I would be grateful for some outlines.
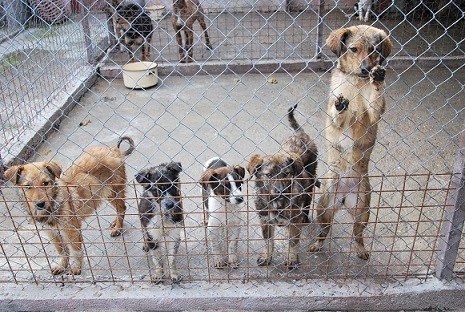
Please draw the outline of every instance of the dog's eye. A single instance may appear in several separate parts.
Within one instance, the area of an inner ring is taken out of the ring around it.
[[[350,48],[351,52],[355,53],[359,50],[355,47],[352,47]]]
[[[50,181],[45,181],[41,184],[43,184],[43,186],[48,186],[52,185],[52,182]]]

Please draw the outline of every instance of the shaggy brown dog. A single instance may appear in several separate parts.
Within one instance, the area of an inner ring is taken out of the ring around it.
[[[321,228],[317,242],[310,246],[309,251],[319,251],[330,229],[334,215],[343,205],[348,209],[354,218],[353,234],[356,242],[356,252],[359,257],[366,260],[370,256],[365,249],[363,239],[363,231],[369,218],[369,211],[371,191],[368,175],[368,167],[371,153],[376,140],[378,123],[385,109],[384,87],[385,69],[381,66],[385,59],[391,53],[392,43],[384,31],[370,26],[361,25],[336,30],[331,33],[326,42],[328,46],[338,57],[337,67],[332,72],[330,96],[327,108],[326,130],[326,138],[328,149],[328,170],[326,175],[324,191],[317,205],[317,218]]]
[[[298,244],[300,240],[301,229],[309,220],[309,211],[312,199],[313,186],[320,184],[315,178],[317,163],[317,147],[296,121],[294,115],[295,106],[288,111],[288,120],[295,133],[282,144],[282,150],[278,153],[266,156],[258,155],[252,156],[247,168],[248,172],[256,177],[256,194],[255,207],[259,215],[265,246],[261,255],[257,260],[258,265],[263,266],[271,263],[274,246],[274,226],[287,226],[289,234],[289,249],[287,261],[287,268],[292,269],[299,265],[298,252]]]
[[[195,21],[198,21],[204,33],[207,48],[212,51],[212,47],[210,42],[206,24],[203,10],[198,0],[173,0],[173,10],[172,23],[173,27],[176,32],[176,38],[179,48],[180,62],[185,63],[193,61],[193,47],[194,35],[193,30]],[[185,44],[183,45],[182,31],[184,32],[185,40]]]
[[[78,159],[74,163],[63,175],[61,167],[55,161],[43,162],[38,162],[14,166],[5,171],[5,177],[14,184],[21,187],[23,203],[31,217],[36,221],[45,225],[49,237],[61,257],[59,265],[51,268],[54,275],[63,273],[69,267],[71,255],[76,257],[76,262],[71,264],[70,273],[76,275],[80,274],[83,260],[81,227],[83,220],[97,209],[103,199],[108,200],[116,210],[117,216],[112,225],[111,237],[121,235],[126,208],[125,199],[126,173],[123,158],[131,153],[134,149],[134,141],[128,137],[122,137],[115,148],[95,147],[91,148]],[[130,146],[128,150],[123,151],[118,148],[123,141],[127,141]]]

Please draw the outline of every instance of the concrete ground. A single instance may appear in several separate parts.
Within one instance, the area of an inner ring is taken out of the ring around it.
[[[320,151],[318,175],[323,176],[325,172],[324,113],[329,73],[314,74],[232,75],[184,77],[175,76],[163,77],[157,87],[141,91],[126,89],[120,79],[109,82],[101,79],[81,98],[77,106],[38,150],[32,160],[54,159],[66,168],[87,148],[98,144],[113,145],[121,135],[131,135],[137,143],[135,152],[127,158],[127,170],[129,178],[128,197],[129,210],[126,220],[126,232],[121,238],[111,239],[107,232],[112,211],[108,206],[88,219],[84,233],[89,264],[77,281],[96,280],[149,280],[147,260],[141,249],[141,234],[137,216],[136,201],[141,189],[135,184],[134,175],[143,168],[172,160],[182,162],[182,175],[185,216],[184,240],[180,252],[180,270],[187,281],[210,281],[280,279],[327,277],[372,277],[427,276],[435,267],[434,250],[439,231],[448,183],[457,150],[457,137],[463,129],[463,107],[459,98],[465,71],[461,69],[451,73],[449,69],[438,68],[427,73],[417,69],[403,71],[389,70],[387,78],[387,111],[380,126],[378,142],[373,153],[370,172],[374,191],[372,216],[366,232],[368,247],[373,255],[368,263],[357,259],[352,250],[349,219],[342,213],[324,252],[312,255],[305,253],[305,247],[315,238],[317,227],[312,223],[306,230],[302,245],[302,266],[294,272],[286,273],[283,262],[286,247],[284,231],[278,231],[278,250],[271,268],[258,268],[255,263],[262,241],[252,201],[245,206],[243,236],[248,238],[241,247],[241,269],[229,271],[218,271],[208,265],[198,184],[203,162],[215,155],[245,166],[251,155],[258,153],[272,153],[290,132],[285,116],[288,108],[298,102],[297,119],[315,141]],[[28,224],[23,211],[17,203],[13,188],[3,189],[6,203],[1,205],[4,214],[1,222],[8,244],[3,247],[18,280],[50,280],[49,269],[33,224]],[[45,249],[50,257],[56,253],[46,242]],[[6,270],[1,274],[5,280],[12,280],[11,273]],[[25,252],[21,251],[20,241],[28,242]],[[253,196],[251,184],[246,189],[248,195]],[[19,233],[9,232],[7,227],[19,229]],[[14,225],[5,209],[14,216]],[[268,78],[275,78],[277,83],[270,83]],[[6,265],[3,257],[2,268]]]

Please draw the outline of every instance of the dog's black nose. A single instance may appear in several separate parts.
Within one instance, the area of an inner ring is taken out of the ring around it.
[[[172,209],[174,206],[174,202],[169,201],[171,202],[167,202],[166,201],[165,206],[167,209]]]
[[[41,210],[45,208],[45,201],[40,201],[36,203],[36,208],[37,210]]]
[[[368,76],[370,72],[371,69],[367,67],[362,67],[361,70],[361,75],[364,76]]]
[[[242,203],[244,201],[243,197],[236,197],[236,200],[238,204]]]

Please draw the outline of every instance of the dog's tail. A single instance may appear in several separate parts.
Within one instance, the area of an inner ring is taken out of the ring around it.
[[[131,137],[125,136],[124,136],[119,139],[117,144],[117,148],[120,148],[120,146],[123,141],[127,141],[129,143],[129,147],[126,151],[122,151],[122,155],[124,156],[128,156],[129,155],[134,151],[135,147],[134,141]]]

